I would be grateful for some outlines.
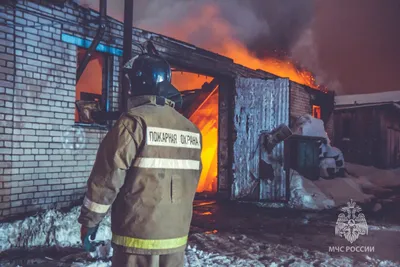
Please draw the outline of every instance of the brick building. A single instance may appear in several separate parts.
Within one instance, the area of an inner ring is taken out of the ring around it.
[[[122,60],[123,23],[107,17],[107,29],[88,66],[78,83],[76,79],[77,66],[83,53],[89,46],[97,28],[96,20],[98,13],[82,7],[71,1],[58,5],[47,4],[43,1],[25,0],[0,4],[0,94],[0,218],[56,207],[66,207],[83,197],[87,178],[90,173],[99,143],[107,132],[109,124],[97,125],[81,124],[75,110],[75,101],[84,98],[90,100],[98,98],[104,111],[118,111],[120,90],[120,71]],[[233,80],[237,77],[245,77],[252,80],[268,79],[284,85],[287,90],[287,123],[292,122],[295,117],[312,112],[322,92],[300,85],[259,70],[255,71],[233,63],[232,60],[173,39],[138,29],[133,29],[133,53],[140,53],[137,44],[152,39],[155,43],[157,48],[172,65],[197,73],[219,78],[218,115],[218,191],[229,192],[232,184],[232,164],[235,140],[232,136],[234,123],[235,93]],[[329,133],[332,123],[329,109],[323,103],[321,107]]]

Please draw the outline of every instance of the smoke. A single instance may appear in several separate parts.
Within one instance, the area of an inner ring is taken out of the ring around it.
[[[400,80],[398,73],[400,66],[400,35],[397,28],[400,23],[400,1],[396,0],[377,1],[373,0],[355,0],[349,1],[337,0],[181,0],[134,0],[134,26],[160,33],[195,44],[200,47],[221,53],[212,48],[220,46],[228,37],[228,42],[236,41],[247,47],[251,53],[260,58],[274,57],[291,59],[315,74],[317,82],[339,93],[363,93],[396,90]],[[108,15],[123,21],[123,0],[108,1]],[[79,0],[80,4],[85,4],[94,9],[98,9],[98,0]],[[206,8],[211,5],[215,8]]]
[[[216,39],[211,37],[215,35],[223,36],[225,32],[215,32],[221,30],[220,27],[214,27],[223,23],[230,26],[230,36],[241,43],[247,46],[250,51],[260,58],[273,56],[276,57],[285,57],[289,55],[291,47],[301,34],[311,19],[313,8],[312,0],[292,1],[294,0],[265,0],[263,1],[253,0],[143,0],[137,4],[143,8],[135,18],[135,23],[138,27],[158,32],[162,29],[165,35],[167,30],[173,34],[182,27],[182,21],[192,20],[197,21],[204,7],[211,6],[215,7],[217,11],[207,18],[202,20],[203,22],[190,37],[187,41],[199,46],[208,41]]]
[[[202,47],[209,41],[214,41],[218,35],[223,36],[226,32],[219,33],[222,27],[214,27],[223,24],[229,25],[229,35],[236,40],[245,45],[255,54],[260,57],[275,56],[286,56],[292,44],[299,36],[312,15],[312,0],[295,1],[291,0],[266,0],[262,1],[254,0],[134,0],[134,26],[174,37],[179,34],[179,29],[185,26],[182,22],[195,21],[201,20],[201,25],[196,25],[196,32],[192,33],[186,41]],[[108,1],[107,11],[108,15],[122,21],[124,4],[123,0]],[[74,0],[80,4],[98,10],[99,0]],[[208,11],[205,18],[199,19],[200,16],[204,16],[204,8],[212,6],[216,8],[211,15]]]
[[[236,0],[191,0],[153,0],[145,1],[147,5],[134,20],[137,27],[152,31],[165,34],[178,39],[184,35],[185,41],[192,43],[197,46],[204,48],[216,47],[219,46],[218,42],[223,43],[225,38],[232,38],[239,41],[244,44],[254,41],[256,37],[264,34],[268,34],[269,30],[268,22],[262,18],[258,17],[249,6],[244,4],[244,1]]]
[[[339,94],[343,93],[343,87],[339,80],[331,74],[329,75],[322,67],[319,60],[319,54],[318,45],[315,40],[315,34],[312,28],[313,27],[309,27],[303,31],[301,35],[291,48],[290,52],[291,56],[295,61],[300,62],[301,66],[307,69],[312,71],[316,79],[316,83],[322,85],[330,90],[332,90]]]

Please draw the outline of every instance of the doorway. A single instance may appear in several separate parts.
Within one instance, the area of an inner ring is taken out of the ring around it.
[[[218,86],[213,78],[188,72],[178,71],[173,71],[172,76],[172,83],[182,94],[184,98],[184,102],[182,114],[195,124],[201,132],[203,145],[201,157],[202,163],[202,171],[196,193],[213,193],[217,192],[218,178],[218,124],[219,102]]]

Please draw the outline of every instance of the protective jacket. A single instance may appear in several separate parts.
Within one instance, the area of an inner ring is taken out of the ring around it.
[[[133,99],[133,106],[127,113],[123,114],[113,127],[107,134],[100,145],[92,172],[89,178],[87,191],[78,221],[86,227],[93,227],[99,224],[111,206],[112,243],[120,250],[127,253],[160,255],[183,251],[186,246],[190,223],[192,218],[192,205],[201,172],[201,150],[202,146],[201,133],[195,125],[167,104],[166,99],[158,96],[140,96]]]

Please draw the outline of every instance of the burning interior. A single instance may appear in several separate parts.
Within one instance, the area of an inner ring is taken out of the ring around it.
[[[292,108],[301,105],[296,99],[290,99],[295,93],[296,84],[300,88],[309,88],[310,99],[315,97],[310,95],[324,95],[310,79],[303,80],[303,85],[296,83],[291,82],[287,79],[282,79],[270,74],[266,75],[260,79],[251,80],[251,74],[239,75],[235,77],[209,76],[191,72],[174,66],[173,71],[172,82],[181,92],[184,99],[182,114],[196,124],[202,133],[203,139],[203,146],[202,157],[203,169],[196,193],[216,193],[229,189],[232,178],[231,167],[229,161],[241,160],[235,156],[240,151],[225,151],[236,142],[242,142],[239,149],[243,149],[244,154],[251,155],[255,152],[250,151],[258,146],[260,132],[270,131],[282,123],[288,125],[292,123],[291,114],[300,115],[309,113],[316,117],[321,118],[321,106],[326,119],[327,115],[326,105],[322,104],[317,101],[306,102],[302,104],[303,114]],[[276,168],[283,168],[283,162],[267,164],[259,158],[267,156],[257,155],[255,160],[245,160],[243,171],[239,170],[235,173],[244,177],[244,183],[239,190],[237,197],[243,196],[243,192],[250,195],[257,191],[255,198],[268,198],[277,193],[266,192],[268,184],[260,181],[260,177],[264,176],[272,180],[278,176],[276,188],[281,191],[280,197],[274,196],[281,199],[286,193],[286,179],[285,174],[276,172]],[[249,164],[258,170],[251,175],[257,176],[254,181],[247,180],[249,172],[248,168]],[[246,130],[242,131],[238,121],[242,120],[237,117],[245,117]],[[283,146],[277,150],[276,158],[283,157]],[[294,79],[301,77],[313,77],[298,71]],[[287,76],[293,74],[292,70],[293,65],[288,64]],[[264,174],[261,167],[267,167],[272,173]],[[225,80],[222,84],[225,94],[220,96],[220,83]],[[220,119],[220,110],[221,105],[224,110]],[[224,168],[227,164],[228,172],[224,174]],[[233,117],[236,123],[231,124]],[[228,107],[235,110],[229,112]],[[232,137],[239,134],[241,137]],[[246,189],[249,184],[254,184]],[[240,98],[240,94],[246,95]],[[230,153],[236,153],[233,157]],[[313,88],[308,87],[311,83]],[[265,104],[265,100],[270,103]]]
[[[174,86],[180,90],[185,100],[184,101],[183,115],[190,119],[201,130],[203,137],[203,150],[202,155],[203,169],[197,191],[199,193],[216,193],[218,190],[218,178],[219,122],[219,85],[216,77],[206,76],[201,74],[190,72],[177,68],[173,68],[172,82]],[[246,66],[256,69],[262,68],[277,76],[287,77],[292,80],[309,87],[318,90],[319,86],[315,84],[315,80],[311,73],[307,71],[297,69],[293,63],[270,58],[262,60],[255,57],[241,45],[237,44],[234,50],[227,55],[234,55],[234,61],[246,63]],[[312,111],[308,113],[317,113],[315,109],[320,106],[313,105]],[[316,115],[320,118],[320,112]]]
[[[213,78],[201,75],[180,71],[173,68],[172,82],[174,86],[182,92],[185,102],[182,112],[184,116],[190,119],[201,131],[203,140],[202,161],[203,168],[199,183],[197,190],[198,193],[209,192],[217,192],[217,182],[218,134],[218,85]]]

